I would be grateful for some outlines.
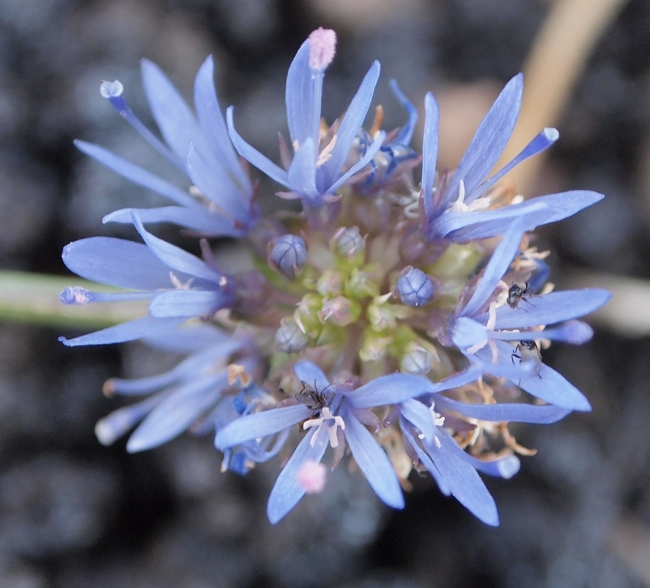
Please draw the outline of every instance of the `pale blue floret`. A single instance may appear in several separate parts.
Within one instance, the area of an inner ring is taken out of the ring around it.
[[[319,132],[324,69],[320,70],[310,68],[310,38],[301,45],[289,69],[286,84],[286,104],[288,125],[294,156],[288,170],[282,169],[250,145],[239,135],[234,126],[232,105],[227,111],[227,121],[231,139],[239,154],[270,177],[290,190],[293,194],[286,197],[300,197],[307,208],[317,208],[337,198],[336,193],[352,176],[364,168],[373,158],[379,150],[386,135],[382,132],[378,133],[362,158],[343,173],[343,168],[351,148],[367,114],[380,72],[380,64],[376,62],[371,66],[349,106],[335,134],[335,142],[321,149]],[[331,149],[328,155],[324,149]]]
[[[173,201],[177,205],[150,209],[122,209],[105,216],[104,222],[130,223],[132,213],[136,212],[143,223],[171,222],[209,236],[241,237],[254,225],[258,215],[253,200],[253,188],[232,147],[214,87],[212,58],[208,57],[197,73],[194,88],[195,116],[178,92],[158,66],[147,60],[142,61],[143,82],[152,113],[165,142],[161,141],[143,125],[131,110],[122,93],[123,89],[119,82],[103,82],[101,91],[114,107],[140,134],[145,140],[191,180],[202,196],[198,198],[128,161],[97,145],[81,141],[74,142],[80,150],[135,183],[152,190]]]
[[[107,237],[97,237],[84,239],[71,243],[64,248],[62,258],[67,267],[82,278],[112,286],[137,291],[132,293],[97,293],[79,289],[67,289],[59,296],[64,303],[73,304],[130,299],[150,299],[148,316],[73,339],[59,338],[67,346],[106,344],[133,340],[155,332],[161,332],[178,325],[192,317],[210,316],[220,309],[231,306],[234,301],[234,287],[231,280],[216,268],[181,249],[162,240],[147,232],[136,216],[132,220],[146,244]]]
[[[505,87],[483,120],[459,165],[446,184],[435,187],[435,177],[438,146],[439,108],[432,94],[428,93],[425,98],[425,110],[426,114],[423,147],[423,165],[421,198],[424,211],[422,230],[428,240],[444,239],[461,242],[502,235],[515,218],[523,219],[523,229],[528,232],[538,226],[564,219],[601,200],[603,195],[592,191],[576,190],[545,196],[491,210],[483,210],[483,205],[489,204],[480,200],[492,186],[517,164],[551,146],[560,137],[556,129],[547,128],[540,132],[516,157],[493,176],[487,177],[499,159],[513,131],[520,109],[523,90],[523,74],[517,74]]]
[[[150,346],[171,352],[191,354],[169,372],[145,378],[129,380],[117,379],[109,380],[105,387],[106,393],[133,396],[147,395],[146,400],[119,409],[98,422],[95,430],[98,438],[105,445],[109,445],[140,423],[129,439],[127,446],[128,452],[136,452],[159,446],[179,435],[211,411],[221,399],[222,391],[228,387],[228,374],[225,366],[228,357],[244,348],[247,343],[245,339],[234,338],[209,324],[194,327],[174,329],[162,335],[150,335],[143,340]]]
[[[582,393],[553,369],[543,364],[533,371],[530,364],[513,362],[513,347],[505,341],[533,341],[537,339],[546,339],[575,344],[584,343],[592,337],[592,330],[588,325],[575,319],[592,312],[610,299],[611,293],[601,289],[589,289],[558,292],[535,296],[534,303],[524,310],[503,305],[495,309],[495,322],[491,329],[487,327],[490,315],[487,308],[499,284],[518,252],[524,231],[521,219],[512,224],[493,253],[470,299],[458,312],[450,327],[451,337],[455,345],[487,374],[506,377],[531,394],[551,404],[571,410],[590,410],[590,405]],[[547,325],[558,325],[547,329]]]

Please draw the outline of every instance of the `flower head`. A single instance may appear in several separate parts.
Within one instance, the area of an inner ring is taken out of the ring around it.
[[[478,473],[510,478],[519,469],[519,456],[535,453],[517,443],[508,429],[508,422],[553,423],[575,410],[589,410],[589,403],[580,391],[542,361],[542,351],[553,342],[580,344],[591,338],[591,328],[579,319],[606,302],[610,293],[599,289],[553,292],[545,253],[531,246],[528,232],[538,225],[565,218],[603,197],[590,191],[572,191],[523,201],[498,183],[508,169],[554,143],[558,132],[547,128],[501,171],[488,177],[509,138],[518,115],[523,83],[521,75],[510,81],[484,119],[456,172],[436,174],[438,108],[432,95],[425,98],[426,117],[421,191],[417,189],[411,170],[420,159],[409,147],[417,112],[394,82],[391,88],[409,115],[405,127],[385,135],[380,108],[369,132],[362,128],[379,74],[379,63],[371,67],[342,119],[325,129],[320,120],[323,73],[335,55],[335,33],[319,28],[301,46],[289,69],[286,88],[287,114],[293,157],[285,150],[286,171],[245,143],[234,128],[232,106],[227,114],[229,132],[237,152],[291,191],[280,196],[299,197],[304,208],[300,214],[281,212],[259,220],[250,205],[246,184],[227,141],[211,80],[211,65],[207,61],[197,75],[196,104],[199,126],[154,65],[143,65],[152,109],[168,147],[149,136],[124,103],[120,84],[106,83],[102,91],[144,136],[176,166],[180,160],[195,185],[217,208],[192,208],[193,222],[227,223],[231,232],[212,232],[239,238],[254,268],[226,274],[218,268],[206,239],[201,241],[203,261],[144,229],[140,213],[128,213],[145,244],[98,237],[72,243],[64,249],[64,263],[80,276],[129,291],[102,293],[72,287],[60,295],[65,303],[148,300],[147,314],[140,319],[67,341],[68,346],[136,340],[177,342],[189,356],[170,372],[142,380],[111,380],[107,389],[120,394],[149,394],[143,402],[113,412],[97,426],[98,437],[107,444],[141,421],[126,447],[132,451],[153,447],[186,430],[215,432],[215,446],[224,453],[222,469],[242,474],[282,452],[288,458],[270,494],[267,512],[272,523],[282,520],[306,494],[327,492],[325,463],[333,469],[349,453],[379,498],[389,506],[402,509],[410,471],[429,472],[443,493],[454,496],[485,524],[498,525],[497,507]],[[121,161],[112,167],[126,175],[154,180]],[[217,198],[217,187],[227,191]]]

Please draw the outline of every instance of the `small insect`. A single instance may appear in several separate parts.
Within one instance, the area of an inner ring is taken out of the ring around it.
[[[540,350],[536,342],[532,340],[523,340],[518,343],[512,353],[511,359],[514,365],[515,358],[519,360],[520,364],[527,364],[531,366],[531,375],[536,375],[541,378],[540,372],[542,363]]]
[[[313,387],[309,387],[307,383],[301,381],[303,387],[295,396],[296,400],[311,410],[315,411],[320,410],[326,405],[327,399],[326,391],[331,386],[329,385],[321,391],[317,390],[315,381]]]
[[[523,287],[516,283],[514,283],[509,287],[506,303],[513,309],[517,308],[521,300],[522,300],[533,306],[530,302],[527,297],[533,294],[533,290],[527,281]]]

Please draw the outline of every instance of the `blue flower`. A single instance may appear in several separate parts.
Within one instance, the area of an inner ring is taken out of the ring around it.
[[[518,354],[509,342],[529,342],[527,348],[532,350],[535,340],[552,340],[581,345],[592,337],[592,329],[585,323],[574,319],[592,312],[610,299],[611,293],[601,289],[589,289],[550,293],[536,296],[526,308],[507,305],[508,285],[502,282],[518,252],[524,231],[525,220],[517,220],[510,227],[493,253],[469,300],[459,308],[449,327],[451,340],[472,363],[480,366],[485,373],[508,378],[529,393],[551,404],[573,410],[590,410],[590,405],[581,392],[554,370],[537,360],[536,356]],[[547,325],[559,325],[547,329]]]
[[[286,103],[288,126],[294,155],[286,171],[275,164],[242,139],[234,127],[232,106],[227,111],[228,127],[232,141],[239,154],[277,182],[288,188],[291,193],[279,193],[282,197],[293,198],[301,197],[305,208],[318,208],[331,201],[338,199],[336,191],[373,159],[383,143],[385,134],[379,131],[362,157],[344,172],[343,168],[351,148],[367,114],[380,71],[379,62],[373,63],[340,123],[322,137],[320,128],[322,87],[325,70],[333,58],[336,37],[333,31],[318,29],[302,44],[289,68],[286,84]]]
[[[193,317],[205,317],[213,315],[219,309],[232,306],[235,300],[234,281],[214,267],[179,248],[164,241],[147,232],[135,215],[133,220],[146,245],[109,237],[94,237],[72,242],[63,249],[63,261],[69,269],[83,278],[116,287],[130,289],[134,292],[98,293],[76,287],[68,288],[61,293],[60,298],[63,303],[76,305],[97,302],[150,300],[148,316],[69,340],[62,337],[60,341],[69,346],[104,344],[128,341],[170,329]]]
[[[151,209],[122,209],[105,216],[104,222],[130,223],[132,213],[136,212],[143,223],[171,222],[209,236],[242,237],[254,224],[259,214],[253,200],[254,190],[230,143],[225,122],[217,98],[213,81],[213,61],[209,56],[197,73],[194,88],[194,99],[198,120],[172,84],[158,67],[148,60],[142,60],[142,73],[145,90],[154,117],[166,143],[161,142],[133,113],[124,97],[122,84],[118,81],[102,83],[101,92],[113,106],[140,134],[152,146],[193,183],[189,193],[97,145],[81,141],[75,141],[76,146],[83,152],[135,183],[152,190],[173,201],[177,205]]]
[[[98,438],[102,444],[109,445],[139,423],[126,445],[129,452],[137,452],[158,446],[174,438],[204,418],[213,427],[215,418],[209,414],[221,403],[223,391],[233,386],[237,373],[229,372],[227,364],[228,358],[251,344],[244,338],[236,338],[212,326],[201,325],[193,327],[176,328],[161,335],[151,335],[143,339],[149,346],[170,352],[190,355],[169,372],[145,378],[132,380],[114,379],[108,380],[103,388],[106,395],[147,396],[145,400],[116,410],[98,422],[95,430]],[[250,360],[243,360],[251,372],[254,365]]]
[[[522,230],[529,231],[538,226],[564,219],[601,200],[603,195],[592,191],[576,190],[545,196],[496,208],[491,199],[490,191],[503,176],[519,163],[551,146],[560,137],[556,129],[545,128],[511,161],[491,177],[487,177],[499,159],[511,135],[518,117],[523,91],[523,74],[518,74],[505,86],[481,124],[455,172],[450,177],[443,175],[435,186],[435,178],[438,143],[439,108],[432,94],[428,93],[425,98],[426,119],[424,132],[421,200],[423,208],[422,233],[431,241],[443,239],[461,242],[502,235],[514,219],[525,219]]]

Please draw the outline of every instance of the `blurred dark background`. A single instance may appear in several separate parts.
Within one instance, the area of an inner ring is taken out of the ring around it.
[[[521,444],[539,449],[537,457],[522,459],[522,470],[512,481],[486,480],[502,515],[499,529],[485,527],[454,500],[442,497],[430,479],[416,479],[405,510],[398,513],[382,506],[362,478],[339,469],[323,495],[304,500],[282,523],[272,528],[265,516],[266,499],[279,464],[271,462],[243,479],[219,473],[220,457],[209,438],[182,437],[152,452],[128,456],[122,442],[105,449],[93,435],[94,422],[121,404],[101,396],[102,381],[113,375],[137,376],[159,372],[165,360],[137,343],[120,347],[66,349],[56,341],[60,330],[0,322],[0,585],[4,588],[180,588],[341,586],[346,587],[628,588],[650,586],[650,397],[650,340],[602,330],[587,347],[552,347],[544,357],[587,395],[595,409],[589,414],[574,414],[554,426],[513,428]],[[81,155],[71,143],[76,138],[97,142],[162,174],[169,170],[99,95],[100,81],[119,79],[134,110],[151,126],[138,71],[142,56],[157,62],[188,99],[196,70],[210,52],[215,56],[217,88],[222,105],[236,104],[238,129],[251,143],[272,156],[277,153],[277,130],[285,130],[284,79],[291,57],[312,29],[324,25],[338,30],[338,53],[326,77],[324,115],[330,122],[342,111],[373,59],[382,61],[382,76],[374,101],[385,105],[387,129],[402,124],[405,117],[387,89],[392,76],[419,107],[425,91],[435,90],[443,107],[442,159],[452,165],[501,86],[520,70],[551,4],[541,0],[3,0],[0,4],[0,268],[66,274],[59,253],[69,241],[96,234],[134,236],[130,229],[100,224],[102,215],[122,206],[151,206],[156,198]],[[577,269],[650,279],[650,2],[631,0],[597,43],[558,126],[561,136],[536,185],[599,190],[608,196],[601,204],[540,233],[539,245],[552,249],[553,281],[567,282]],[[163,227],[157,233],[170,238],[176,232]]]

